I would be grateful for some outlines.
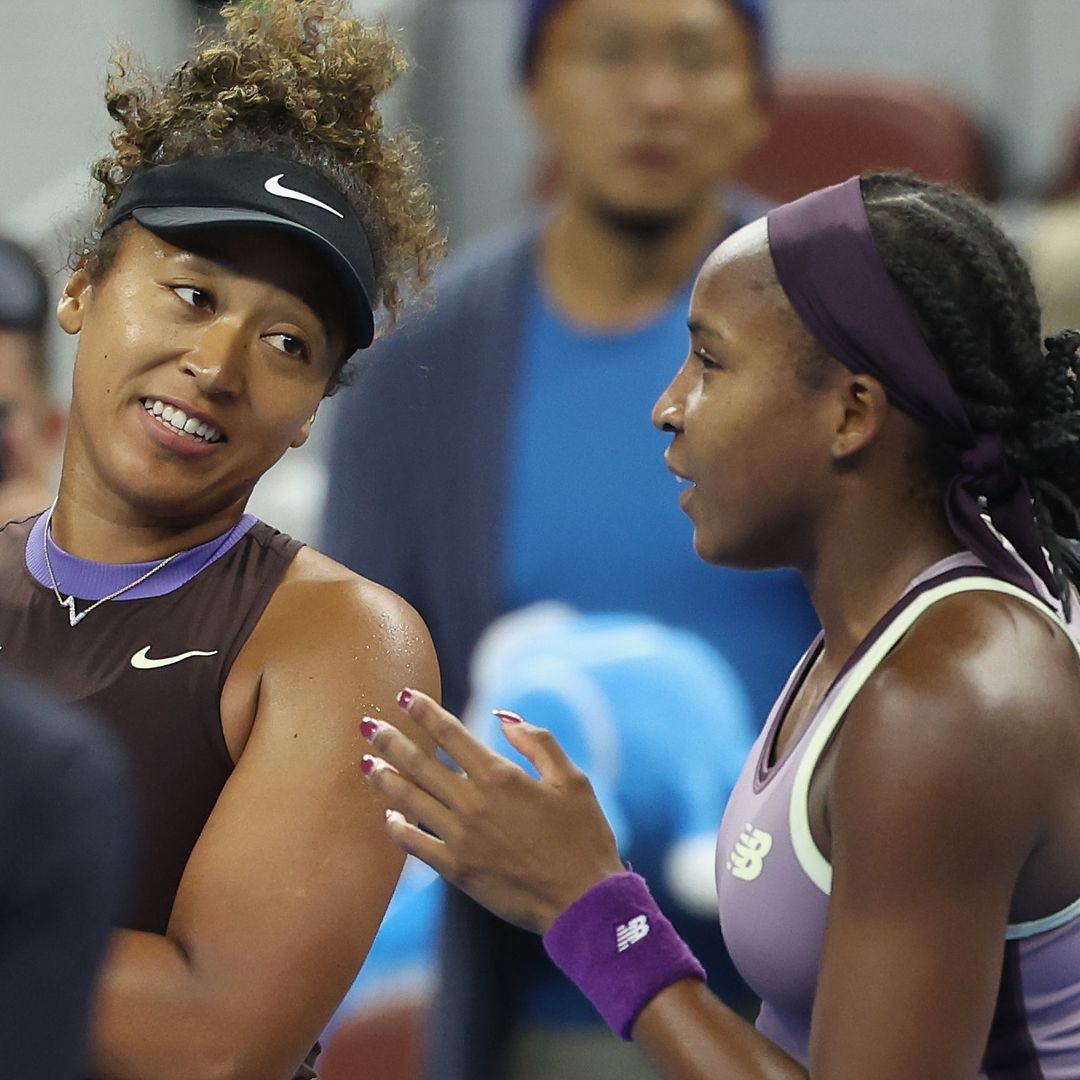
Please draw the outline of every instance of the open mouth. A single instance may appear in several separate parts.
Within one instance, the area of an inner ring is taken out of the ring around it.
[[[224,441],[224,434],[208,423],[193,416],[189,416],[182,410],[158,399],[146,398],[141,400],[143,407],[149,414],[175,434],[197,442],[214,443]]]

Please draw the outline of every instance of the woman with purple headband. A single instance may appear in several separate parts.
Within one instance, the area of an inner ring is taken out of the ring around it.
[[[535,765],[536,778],[487,750],[424,694],[408,689],[399,702],[461,768],[458,773],[421,754],[399,731],[375,719],[361,725],[374,748],[362,767],[393,807],[387,826],[393,839],[505,919],[543,934],[547,950],[621,1037],[634,1040],[666,1078],[1080,1078],[1080,657],[1074,617],[1080,565],[1070,541],[1080,536],[1080,333],[1067,331],[1040,345],[1038,304],[1024,262],[980,206],[951,188],[891,173],[856,178],[780,208],[721,244],[699,275],[690,311],[691,353],[654,410],[654,423],[672,435],[667,464],[685,484],[680,503],[695,525],[694,548],[709,562],[751,569],[791,565],[803,573],[824,629],[793,673],[745,766],[720,828],[716,865],[721,927],[735,961],[763,1002],[755,1030],[706,991],[700,967],[652,901],[644,881],[623,867],[587,780],[546,733],[506,713],[505,736]],[[665,753],[663,716],[657,716],[656,754]]]
[[[283,1080],[314,1077],[315,1042],[358,972],[395,886],[404,857],[384,834],[382,802],[351,766],[363,747],[355,722],[363,710],[390,713],[400,684],[415,678],[436,694],[439,680],[433,649],[421,618],[399,598],[245,512],[252,488],[282,455],[305,444],[321,402],[342,384],[349,356],[372,343],[378,310],[394,315],[402,287],[424,279],[442,243],[413,142],[386,133],[375,99],[403,70],[404,58],[385,30],[353,19],[346,0],[265,0],[223,7],[224,25],[158,84],[122,55],[107,84],[113,149],[93,167],[102,194],[93,231],[77,251],[57,312],[62,329],[79,338],[59,494],[50,510],[0,526],[0,665],[37,679],[101,717],[127,753],[138,806],[134,894],[97,981],[86,1073],[104,1080]]]

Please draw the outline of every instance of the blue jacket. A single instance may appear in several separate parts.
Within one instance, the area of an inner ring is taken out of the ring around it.
[[[508,410],[515,383],[524,325],[524,306],[533,274],[537,229],[497,237],[447,266],[438,283],[437,306],[429,312],[411,313],[398,329],[361,361],[355,385],[343,392],[330,453],[329,487],[321,549],[350,567],[399,593],[421,613],[431,630],[443,672],[443,698],[448,708],[459,712],[466,701],[468,660],[483,630],[506,609],[500,582]]]
[[[360,360],[354,386],[342,392],[331,442],[328,495],[320,547],[332,557],[400,594],[420,612],[432,634],[442,668],[444,704],[458,714],[467,702],[468,662],[483,631],[508,608],[502,579],[509,427],[523,354],[527,301],[535,286],[539,222],[484,240],[448,263],[437,283],[436,304],[433,309],[408,312],[399,327]],[[761,215],[767,207],[759,200],[742,192],[731,199],[731,231]],[[799,616],[806,622],[808,642],[816,625],[805,601]]]

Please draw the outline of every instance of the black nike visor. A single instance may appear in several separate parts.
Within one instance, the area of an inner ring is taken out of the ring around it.
[[[257,153],[190,156],[173,163],[142,168],[129,179],[105,222],[104,232],[129,219],[168,240],[192,233],[225,228],[249,228],[284,232],[309,244],[326,262],[346,297],[350,352],[372,345],[377,289],[371,245],[360,219],[342,193],[320,174],[296,162]]]

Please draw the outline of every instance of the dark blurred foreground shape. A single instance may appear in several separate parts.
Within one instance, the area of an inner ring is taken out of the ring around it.
[[[125,765],[113,742],[84,714],[62,707],[24,683],[0,675],[0,1019],[0,1076],[30,1080],[72,1080],[83,1075],[89,1011],[95,976],[111,930],[121,919],[127,891],[132,835],[132,805]]]
[[[944,90],[927,83],[862,75],[827,76],[792,75],[778,79],[772,104],[770,135],[740,169],[739,179],[757,193],[781,203],[865,171],[902,168],[934,180],[951,183],[983,198],[994,199],[997,186],[990,148],[976,117]]]

